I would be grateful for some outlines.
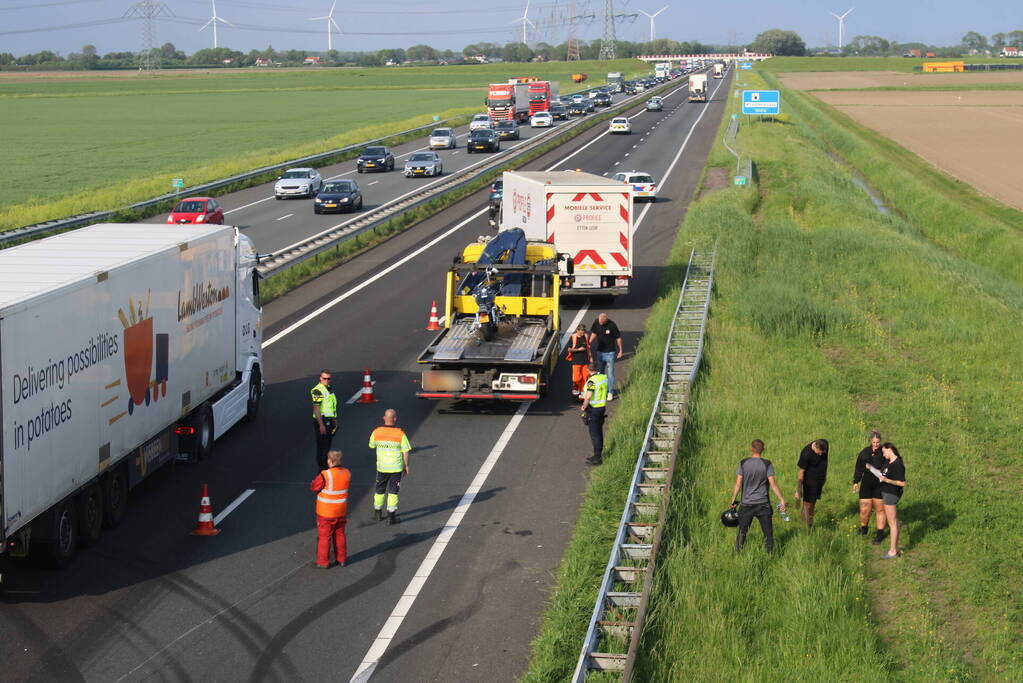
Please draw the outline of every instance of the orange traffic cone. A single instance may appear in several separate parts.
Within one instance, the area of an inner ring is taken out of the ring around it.
[[[439,323],[436,300],[434,300],[432,304],[428,325],[426,328],[427,331],[437,331],[441,330]]]
[[[192,535],[209,536],[217,535],[221,532],[214,527],[212,509],[208,489],[208,484],[203,485],[197,528],[192,533]]]
[[[377,402],[374,396],[373,383],[369,370],[367,367],[364,371],[364,376],[362,392],[360,397],[357,403],[375,403]]]

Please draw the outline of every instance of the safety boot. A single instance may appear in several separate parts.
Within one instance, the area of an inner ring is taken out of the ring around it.
[[[371,521],[375,522],[383,519],[383,510],[374,508],[373,513],[372,511]]]
[[[390,511],[388,518],[388,525],[394,525],[399,524],[401,520],[398,516],[396,511]]]

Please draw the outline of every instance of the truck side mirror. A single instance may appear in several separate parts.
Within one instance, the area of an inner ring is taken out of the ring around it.
[[[566,271],[569,276],[574,275],[574,260],[571,256],[567,256],[566,261]]]

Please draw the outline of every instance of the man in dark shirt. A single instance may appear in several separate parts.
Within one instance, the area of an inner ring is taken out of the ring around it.
[[[786,513],[786,504],[775,479],[773,464],[762,456],[764,445],[763,440],[757,439],[752,442],[750,456],[740,462],[733,491],[731,506],[735,508],[737,495],[742,491],[741,506],[739,510],[739,526],[735,544],[736,552],[740,551],[744,544],[748,530],[754,517],[759,521],[765,540],[765,548],[769,554],[773,551],[773,527],[769,488],[779,499],[779,510]]]
[[[885,537],[886,521],[882,498],[877,478],[867,470],[867,465],[871,465],[876,469],[881,469],[888,463],[881,451],[882,440],[879,431],[872,431],[870,437],[870,445],[861,450],[857,457],[854,470],[853,491],[858,493],[859,499],[859,535],[867,535],[871,510],[874,510],[876,529],[872,544],[879,545]]]
[[[801,513],[802,520],[808,528],[812,526],[816,501],[820,499],[826,479],[829,447],[828,441],[824,439],[818,439],[803,447],[798,462],[797,486],[795,496],[797,503],[802,500]]]
[[[595,358],[598,362],[598,369],[608,377],[608,390],[607,401],[615,400],[615,360],[623,358],[623,346],[620,332],[616,324],[604,313],[600,313],[590,328],[590,345]]]

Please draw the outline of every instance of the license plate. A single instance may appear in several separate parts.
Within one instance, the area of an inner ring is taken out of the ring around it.
[[[477,149],[485,149],[486,146],[484,145],[475,145],[474,148]]]
[[[482,323],[488,323],[490,320],[489,315],[485,314],[483,314],[479,316],[479,321]]]
[[[323,205],[325,206],[323,207],[330,208],[336,208],[338,205],[334,203],[328,203]]]
[[[372,162],[367,162],[366,165],[368,167],[372,167],[376,165]]]

